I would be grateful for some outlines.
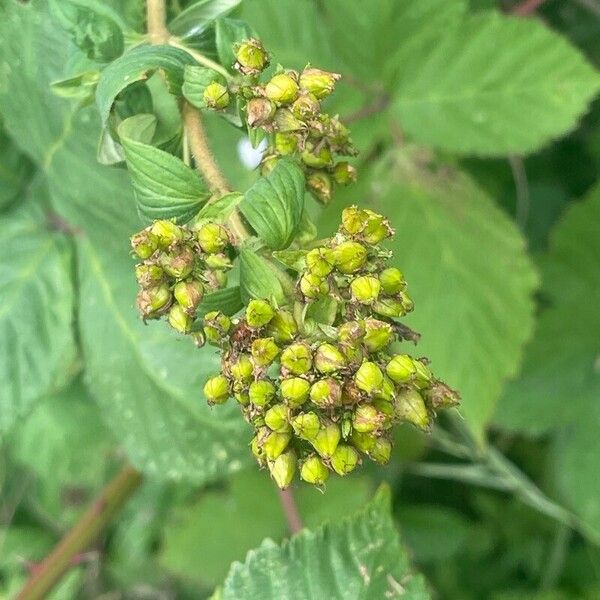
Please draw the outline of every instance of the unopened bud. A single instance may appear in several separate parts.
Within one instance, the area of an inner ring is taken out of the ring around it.
[[[253,364],[250,358],[246,355],[243,354],[238,357],[237,361],[233,362],[230,366],[230,372],[232,377],[237,381],[246,382],[252,379],[254,370]]]
[[[406,282],[402,273],[400,270],[394,267],[384,269],[379,275],[379,278],[383,292],[391,295],[396,294],[403,290],[406,286]]]
[[[402,305],[405,314],[411,312],[414,308],[414,302],[406,292],[404,290],[397,295]]]
[[[233,396],[239,404],[243,406],[247,406],[250,402],[249,394],[246,390],[242,389],[239,390],[234,392]]]
[[[298,377],[286,378],[280,382],[280,390],[282,398],[292,407],[295,408],[300,406],[306,402],[309,396],[310,388],[310,383],[305,379]]]
[[[409,355],[405,354],[399,354],[394,356],[393,356],[386,366],[386,373],[391,379],[397,383],[405,383],[412,380],[414,378],[416,371],[415,363]]]
[[[365,319],[365,335],[363,339],[363,343],[367,347],[368,351],[373,353],[381,351],[389,345],[393,339],[394,333],[392,326],[388,323],[375,319]]]
[[[415,360],[414,363],[415,371],[414,382],[418,388],[423,389],[429,387],[432,380],[432,374],[430,370],[425,363],[420,360]]]
[[[310,167],[318,169],[329,166],[332,162],[332,156],[330,148],[325,144],[323,144],[319,147],[311,148],[309,147],[304,150],[301,155],[303,162]]]
[[[341,438],[341,431],[339,426],[333,422],[320,429],[315,438],[311,442],[313,446],[320,456],[327,458],[331,457],[334,453],[338,445]]]
[[[398,420],[408,422],[425,431],[429,430],[431,419],[423,398],[417,390],[411,389],[407,389],[399,392],[394,401],[394,411],[395,415]]]
[[[301,479],[308,483],[319,486],[324,484],[329,477],[329,470],[323,462],[318,456],[314,455],[307,458],[303,463],[300,470],[300,475]]]
[[[139,284],[143,287],[151,287],[152,285],[156,285],[162,282],[164,277],[164,272],[162,268],[157,265],[151,264],[138,264],[135,268],[136,278]]]
[[[337,163],[334,167],[333,174],[334,181],[339,185],[345,186],[356,182],[357,177],[355,168],[345,161],[342,161]]]
[[[252,342],[251,350],[252,356],[256,364],[262,367],[270,365],[279,354],[280,350],[279,348],[272,338],[259,338]]]
[[[392,380],[388,377],[384,375],[384,380],[381,388],[376,395],[376,399],[381,400],[389,401],[393,400],[396,394],[396,389],[395,385]]]
[[[296,471],[297,463],[297,458],[294,450],[290,450],[282,454],[273,462],[269,464],[269,469],[273,478],[280,489],[286,489],[292,481]]]
[[[299,131],[305,128],[304,123],[296,118],[290,110],[285,108],[279,108],[276,112],[273,121],[274,128],[280,132],[292,132]]]
[[[336,81],[340,79],[341,75],[314,68],[307,67],[301,73],[299,81],[302,89],[310,92],[318,99],[323,99],[332,93],[334,89]]]
[[[206,338],[209,342],[209,343],[216,344],[220,343],[230,330],[231,326],[231,319],[220,311],[211,311],[204,316],[204,331]]]
[[[161,255],[160,260],[161,266],[167,275],[177,279],[183,279],[189,276],[194,268],[195,260],[195,256],[193,250],[187,246],[174,246],[172,250]]]
[[[248,101],[246,107],[248,125],[252,128],[269,126],[273,121],[276,110],[276,106],[269,98],[253,98]]]
[[[448,386],[436,380],[427,391],[424,392],[427,403],[433,411],[453,407],[459,404],[460,400],[459,394]]]
[[[279,403],[281,404],[276,404],[267,410],[264,417],[264,422],[271,430],[283,433],[291,431],[291,427],[288,421],[288,409],[286,405]]]
[[[364,276],[358,277],[351,282],[351,292],[353,299],[362,304],[368,305],[373,303],[377,298],[379,294],[381,286],[378,277],[370,276]]]
[[[308,272],[301,277],[299,286],[302,293],[307,299],[315,299],[327,295],[329,291],[329,285],[326,279],[324,279],[315,274]]]
[[[307,187],[317,201],[326,206],[331,200],[333,192],[332,180],[327,172],[318,170],[320,171],[314,171],[309,174],[307,178]]]
[[[217,253],[215,254],[209,254],[204,257],[205,262],[207,267],[214,270],[229,270],[232,266],[232,262],[230,258],[224,253]]]
[[[308,372],[312,367],[312,354],[309,346],[303,343],[294,343],[285,348],[281,355],[280,361],[282,366],[293,375],[302,375]]]
[[[269,404],[274,397],[276,392],[274,384],[267,380],[259,380],[251,383],[249,387],[249,400],[254,406],[263,407]]]
[[[295,117],[301,120],[309,119],[317,115],[320,110],[320,104],[314,95],[309,93],[303,93],[295,100],[291,107],[291,109]]]
[[[321,408],[333,408],[337,406],[341,406],[342,394],[342,388],[339,382],[332,378],[326,378],[317,381],[313,384],[310,390],[310,398],[313,404]]]
[[[343,233],[352,236],[359,234],[366,227],[367,214],[362,210],[355,206],[345,208],[342,212],[341,223],[341,229]]]
[[[365,247],[357,242],[351,241],[347,241],[340,244],[334,248],[334,254],[335,264],[338,270],[345,274],[349,274],[354,273],[359,270],[365,265],[367,258],[367,251]]]
[[[227,87],[220,83],[215,81],[206,86],[203,93],[203,99],[206,107],[217,110],[223,110],[230,104],[230,96]]]
[[[362,232],[362,238],[366,243],[375,245],[394,234],[386,218],[381,215],[370,210],[364,210],[368,217],[366,225]]]
[[[305,258],[307,267],[310,272],[320,277],[326,277],[333,270],[334,262],[333,253],[331,249],[324,247],[319,247],[309,251]]]
[[[290,432],[281,433],[273,431],[266,438],[263,447],[266,457],[270,460],[274,460],[282,454],[287,447],[292,437]]]
[[[381,297],[373,303],[372,307],[374,312],[381,315],[389,318],[400,317],[405,315],[407,311],[405,309],[402,302],[395,298],[389,298]]]
[[[260,41],[256,39],[252,38],[241,43],[235,48],[236,68],[246,75],[256,75],[268,65],[269,61],[268,54]]]
[[[321,423],[316,413],[312,412],[301,413],[292,419],[292,425],[295,435],[304,440],[311,441],[315,439],[321,428]]]
[[[173,291],[176,300],[187,313],[191,314],[195,312],[202,299],[204,291],[202,283],[194,280],[195,281],[182,281],[176,284]]]
[[[187,311],[179,304],[174,304],[170,309],[168,315],[168,321],[172,328],[181,333],[190,333],[193,322],[193,319]]]
[[[246,321],[248,325],[253,328],[259,328],[269,323],[275,314],[275,311],[267,301],[259,299],[255,299],[250,301],[246,309]]]
[[[298,333],[298,327],[295,318],[291,312],[283,310],[279,310],[273,317],[268,324],[266,330],[266,334],[274,338],[277,343],[282,344],[291,342]]]
[[[390,440],[384,437],[376,438],[375,442],[368,452],[368,456],[373,460],[378,463],[383,465],[388,463],[391,457],[392,445]]]
[[[354,470],[358,464],[360,459],[359,455],[355,448],[347,444],[339,444],[332,456],[330,460],[331,466],[336,473],[341,476],[345,476]]]
[[[183,230],[171,220],[157,220],[152,225],[150,231],[157,241],[158,247],[165,249],[169,247],[172,244],[183,239]]]
[[[328,343],[324,343],[319,346],[316,351],[314,357],[314,366],[320,373],[327,374],[335,373],[337,371],[346,367],[346,361],[344,356],[337,347]]]
[[[275,141],[275,148],[278,153],[283,156],[289,155],[293,153],[297,150],[298,146],[298,139],[295,134],[286,132],[277,132],[274,139]]]
[[[368,394],[374,394],[381,389],[384,377],[382,371],[375,363],[366,361],[365,360],[354,375],[354,381],[359,389]]]
[[[131,245],[134,252],[140,259],[144,260],[150,257],[156,250],[158,246],[158,240],[149,230],[143,230],[131,237]]]
[[[338,338],[341,342],[350,343],[350,344],[355,343],[362,339],[365,333],[365,326],[358,321],[349,321],[340,326],[338,333]]]
[[[199,228],[197,232],[197,239],[203,251],[209,254],[214,254],[219,253],[230,243],[228,232],[223,226],[216,223],[206,223]]]
[[[291,104],[298,96],[299,87],[295,79],[288,73],[282,73],[274,76],[265,86],[265,96],[272,101],[282,104]]]
[[[348,343],[344,343],[340,345],[340,349],[342,352],[346,360],[349,368],[350,367],[353,371],[361,365],[365,357],[365,354],[361,345],[352,345]]]
[[[222,404],[227,401],[229,394],[229,384],[227,379],[222,375],[218,375],[209,379],[204,386],[203,390],[207,401],[211,404]]]
[[[370,433],[362,433],[354,429],[351,434],[350,439],[351,443],[360,451],[364,453],[368,453],[372,449],[376,442],[377,438],[376,434]]]
[[[168,286],[164,284],[140,290],[137,297],[137,306],[141,314],[145,318],[151,318],[159,314],[169,306],[172,296]]]
[[[353,415],[352,422],[353,429],[361,433],[367,433],[375,431],[382,425],[383,419],[382,415],[379,412],[374,406],[367,404],[361,404],[356,409]]]

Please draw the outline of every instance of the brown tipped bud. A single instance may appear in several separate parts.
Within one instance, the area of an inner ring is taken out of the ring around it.
[[[349,321],[341,325],[338,331],[338,339],[342,342],[351,344],[359,342],[363,337],[365,333],[365,328],[363,324],[358,321]]]
[[[162,268],[157,265],[151,264],[138,264],[135,268],[136,279],[142,287],[150,287],[162,283],[165,274]]]
[[[416,372],[416,368],[413,360],[408,354],[400,354],[393,356],[386,366],[386,373],[391,379],[397,383],[405,383],[413,380]]]
[[[251,351],[254,362],[261,367],[265,367],[271,364],[279,354],[280,350],[279,348],[272,338],[260,338],[252,341]]]
[[[360,451],[364,453],[368,453],[374,446],[377,439],[377,435],[372,433],[363,433],[353,430],[351,434],[350,439],[351,443]]]
[[[139,258],[143,260],[147,259],[155,252],[158,247],[158,239],[150,231],[145,229],[131,237],[131,245],[134,252]]]
[[[170,220],[157,220],[152,225],[150,229],[151,233],[157,241],[158,247],[162,249],[166,249],[174,243],[183,239],[183,230],[172,221]]]
[[[199,228],[196,235],[201,248],[205,252],[209,254],[214,254],[222,252],[223,250],[230,242],[229,236],[227,231],[223,226],[216,223],[206,223]]]
[[[304,123],[298,120],[289,109],[281,108],[276,111],[273,122],[274,128],[280,132],[290,132],[299,131],[305,128]]]
[[[361,433],[368,433],[377,430],[383,423],[384,416],[373,406],[368,404],[360,404],[353,413],[352,423],[353,429]]]
[[[172,297],[169,288],[165,283],[157,286],[140,290],[137,297],[137,306],[141,314],[145,318],[152,318],[161,314],[167,309],[170,304]]]
[[[339,185],[345,186],[356,182],[357,177],[355,168],[345,161],[342,161],[337,163],[334,167],[333,174],[334,181]]]
[[[307,67],[302,72],[299,80],[301,88],[313,94],[318,99],[323,99],[332,93],[334,89],[336,81],[340,79],[341,75],[325,71],[315,68]]]
[[[247,121],[249,126],[254,128],[259,127],[266,127],[271,125],[276,111],[276,105],[270,100],[266,98],[253,98],[248,101],[246,106],[247,116]]]
[[[333,192],[332,180],[328,173],[324,171],[312,171],[307,178],[307,187],[316,200],[326,206],[331,201]]]
[[[406,286],[406,282],[402,273],[400,270],[394,267],[384,269],[379,275],[379,280],[380,280],[383,293],[393,295],[398,293],[404,290]]]
[[[424,392],[427,404],[428,404],[434,412],[440,409],[450,408],[456,406],[460,403],[460,397],[457,392],[441,382],[437,381],[432,383],[431,388]]]
[[[366,243],[374,245],[393,235],[393,231],[387,219],[381,215],[370,210],[365,210],[367,217],[367,222],[365,227],[362,232],[362,238]]]
[[[303,93],[295,100],[291,107],[292,112],[296,118],[303,120],[315,117],[320,111],[320,104],[314,95],[309,93]]]
[[[252,38],[237,45],[234,49],[236,59],[235,68],[246,75],[256,75],[269,65],[269,58],[267,52],[259,40]]]
[[[364,211],[355,206],[345,208],[342,212],[340,231],[344,234],[351,236],[355,236],[361,233],[366,226],[367,216]]]
[[[372,304],[373,311],[380,315],[390,318],[399,317],[404,316],[407,312],[402,302],[395,298],[390,298],[380,297]]]
[[[359,463],[360,459],[359,455],[355,448],[347,444],[339,444],[335,451],[332,455],[330,461],[331,466],[336,473],[341,476],[345,476],[354,470]]]
[[[386,348],[391,343],[394,338],[394,330],[390,324],[376,319],[366,319],[364,323],[366,332],[362,341],[370,353],[378,352]]]
[[[175,298],[181,307],[189,314],[193,314],[196,310],[203,297],[204,289],[201,282],[195,280],[193,281],[183,281],[176,284],[173,291]]]
[[[268,99],[278,103],[286,105],[292,103],[298,97],[299,87],[294,77],[289,73],[282,73],[276,75],[266,84],[264,93]]]
[[[168,276],[178,279],[184,279],[190,275],[195,265],[195,256],[193,250],[187,246],[178,246],[173,246],[173,249],[165,253],[160,256],[160,265]]]
[[[339,382],[332,378],[326,378],[316,381],[312,386],[310,392],[310,399],[315,405],[321,408],[333,408],[342,405],[342,388]]]
[[[285,404],[279,403],[281,404],[276,404],[267,410],[264,417],[264,422],[271,430],[284,433],[290,431],[291,431],[291,426],[288,420],[288,409]]]
[[[320,373],[327,374],[331,374],[346,367],[346,361],[344,356],[337,347],[328,343],[324,343],[319,346],[316,351],[314,357],[314,366]]]

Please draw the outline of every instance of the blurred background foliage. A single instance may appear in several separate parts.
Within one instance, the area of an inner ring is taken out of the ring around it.
[[[433,597],[556,600],[600,597],[600,334],[600,102],[590,102],[599,86],[596,68],[600,62],[600,4],[594,0],[546,0],[531,19],[504,19],[488,11],[510,11],[516,2],[487,0],[379,0],[367,5],[356,0],[222,0],[232,17],[248,21],[280,63],[300,68],[309,62],[344,74],[328,108],[350,123],[358,149],[359,184],[338,194],[326,210],[309,205],[321,233],[333,231],[342,206],[358,202],[387,214],[398,233],[394,248],[398,265],[405,271],[417,308],[408,323],[423,334],[421,352],[431,357],[437,372],[463,394],[462,421],[444,419],[431,438],[402,427],[389,468],[365,467],[359,475],[330,483],[325,496],[310,488],[296,491],[302,516],[309,529],[362,508],[383,479],[391,484],[394,517],[413,564],[424,574]],[[280,541],[287,533],[274,485],[249,463],[248,431],[234,407],[213,413],[200,397],[201,383],[218,359],[211,350],[196,351],[164,327],[143,327],[133,309],[135,289],[127,238],[140,227],[126,170],[97,163],[110,149],[101,141],[97,109],[60,96],[49,84],[99,66],[74,45],[45,0],[24,3],[0,0],[0,473],[0,594],[8,598],[128,457],[148,478],[98,544],[79,559],[52,598],[204,598],[225,578],[230,566],[267,537]],[[165,142],[176,148],[180,134],[175,104],[156,79],[121,98],[123,115],[154,110]],[[257,175],[244,165],[244,134],[215,117],[207,119],[213,148],[224,171],[238,189],[246,189]],[[214,54],[212,25],[197,28],[180,16],[175,31],[190,46]],[[110,1],[130,32],[144,32],[144,4],[139,0]],[[482,73],[494,89],[494,70],[512,78],[500,94],[477,94]],[[194,2],[171,0],[172,18]]]

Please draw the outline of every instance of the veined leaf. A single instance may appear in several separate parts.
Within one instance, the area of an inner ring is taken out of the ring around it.
[[[169,24],[169,30],[176,35],[186,37],[194,35],[211,24],[214,20],[227,14],[240,4],[241,0],[197,0],[179,13]]]
[[[23,155],[4,130],[2,122],[0,120],[0,210],[2,210],[19,198],[26,186],[28,178],[33,171],[33,167],[29,160]]]
[[[228,18],[221,18],[216,21],[215,26],[216,45],[220,63],[230,70],[235,62],[234,44],[256,36],[256,32],[244,21]]]
[[[292,161],[283,159],[278,161],[274,169],[265,176],[258,179],[254,185],[245,193],[244,199],[239,205],[239,209],[261,239],[272,249],[279,249],[286,248],[291,242],[301,221],[304,205],[305,178],[301,169]]]
[[[252,249],[244,247],[240,250],[239,260],[240,262],[240,284],[242,300],[246,304],[251,298],[266,299],[274,298],[279,301],[283,300],[284,294],[280,280],[275,271],[276,267]]]
[[[243,307],[239,286],[234,286],[212,292],[205,295],[198,309],[198,316],[201,317],[212,311],[219,311],[230,316],[240,311]]]
[[[215,81],[220,83],[224,83],[224,76],[209,68],[200,66],[187,66],[184,71],[184,81],[182,91],[185,98],[194,106],[198,108],[205,108],[206,104],[204,97],[204,92],[206,87]]]
[[[243,198],[242,194],[238,192],[232,192],[223,196],[217,200],[205,205],[200,211],[197,216],[198,221],[205,219],[223,223]]]

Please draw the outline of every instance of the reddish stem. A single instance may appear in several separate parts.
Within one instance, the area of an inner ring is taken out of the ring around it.
[[[512,14],[519,16],[526,16],[530,15],[536,11],[546,0],[524,0],[518,4],[511,10]]]
[[[302,521],[291,488],[288,488],[284,490],[278,489],[280,499],[285,516],[288,523],[289,529],[292,534],[295,534],[301,531],[303,527]]]

